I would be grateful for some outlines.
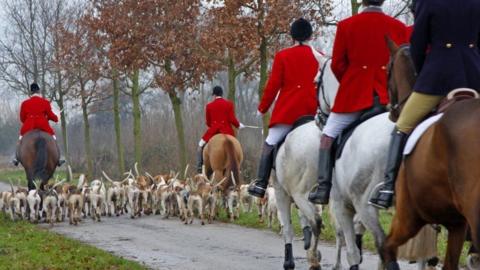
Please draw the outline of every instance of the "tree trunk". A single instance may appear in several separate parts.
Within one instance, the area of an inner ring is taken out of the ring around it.
[[[113,106],[114,122],[116,142],[117,152],[118,169],[120,174],[125,172],[124,149],[122,144],[121,133],[121,123],[119,105],[119,100],[120,92],[118,80],[118,75],[116,70],[112,70],[113,90]]]
[[[237,75],[237,73],[235,69],[235,65],[232,58],[229,58],[228,71],[228,99],[231,101],[235,104],[236,102],[236,87],[235,83]]]
[[[265,38],[262,38],[262,40],[260,46],[260,76],[259,87],[258,91],[259,101],[261,100],[267,80],[268,58],[267,42]],[[268,128],[270,117],[269,113],[268,112],[264,114],[263,119],[263,132],[265,139],[268,134]]]
[[[71,164],[69,154],[68,139],[67,126],[66,119],[65,115],[64,94],[62,91],[60,85],[58,91],[59,97],[57,104],[61,112],[60,114],[61,130],[62,134],[63,154],[65,158],[66,164],[69,165]],[[67,181],[71,181],[70,176],[71,175],[67,174]]]
[[[86,99],[85,92],[83,89],[84,86],[82,85],[81,104],[83,116],[84,128],[84,144],[86,157],[87,169],[87,179],[89,179],[94,176],[93,175],[93,159],[91,150],[91,146],[90,127],[88,116],[88,104],[86,103]]]
[[[361,6],[362,5],[358,3],[357,0],[351,0],[352,14],[353,15],[354,15],[358,14],[359,10],[359,9]]]
[[[178,155],[179,153],[179,160],[180,168],[177,168],[180,170],[186,167],[186,147],[184,131],[184,127],[182,114],[181,107],[181,101],[179,97],[178,97],[173,89],[169,94],[170,99],[174,113],[175,122],[178,140],[179,146]]]
[[[133,123],[134,145],[134,154],[135,162],[137,162],[140,169],[142,166],[142,145],[141,122],[141,118],[140,99],[139,76],[139,70],[135,70],[131,78],[132,82],[132,89],[131,89],[133,108],[132,106],[133,114]]]

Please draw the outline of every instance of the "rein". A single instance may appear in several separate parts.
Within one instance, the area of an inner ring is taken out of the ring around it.
[[[324,80],[325,70],[329,61],[331,61],[331,58],[327,58],[327,59],[323,64],[320,71],[320,74],[317,85],[317,97],[319,105],[318,107],[317,114],[317,121],[318,121],[317,125],[320,124],[324,127],[326,123],[329,116],[329,114],[322,109],[321,103],[322,99],[329,110],[331,106],[327,100],[325,89]]]

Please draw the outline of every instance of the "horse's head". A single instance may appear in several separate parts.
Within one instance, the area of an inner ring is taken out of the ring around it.
[[[388,37],[385,38],[391,55],[390,62],[388,68],[388,91],[390,103],[390,120],[396,122],[405,103],[412,92],[417,75],[416,71],[410,52],[410,47],[408,44],[399,46],[392,40]]]

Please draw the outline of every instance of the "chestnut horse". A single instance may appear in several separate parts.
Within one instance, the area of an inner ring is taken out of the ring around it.
[[[25,170],[29,190],[35,189],[34,181],[41,181],[40,187],[43,191],[44,186],[53,175],[56,169],[59,160],[59,156],[56,143],[53,137],[49,134],[39,130],[33,130],[24,135],[20,143],[19,152],[19,159]]]
[[[203,151],[204,164],[206,170],[205,174],[209,176],[213,173],[214,177],[213,181],[217,183],[224,178],[227,178],[220,186],[224,196],[227,194],[228,188],[233,187],[238,189],[241,185],[240,172],[240,167],[243,160],[243,152],[239,142],[234,136],[222,134],[217,134],[209,140]]]
[[[430,127],[420,139],[412,153],[405,157],[399,172],[396,185],[396,209],[390,232],[381,251],[381,257],[388,270],[400,269],[397,263],[397,248],[415,236],[420,229],[427,224],[440,224],[446,227],[448,231],[448,246],[443,270],[458,270],[458,264],[466,234],[467,226],[471,228],[474,247],[480,247],[480,132],[480,99],[470,99],[456,102],[448,108],[441,119]],[[390,41],[389,45],[392,55],[389,83],[389,92],[394,112],[398,112],[411,92],[415,78],[415,69],[410,54],[408,46],[398,47]]]

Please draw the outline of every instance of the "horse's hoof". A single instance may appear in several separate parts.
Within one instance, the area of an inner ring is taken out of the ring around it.
[[[135,219],[135,216],[131,216],[131,219]]]
[[[312,266],[308,269],[311,270],[321,270],[321,266],[319,265],[315,266]]]
[[[359,265],[354,265],[350,267],[349,270],[359,270]]]

